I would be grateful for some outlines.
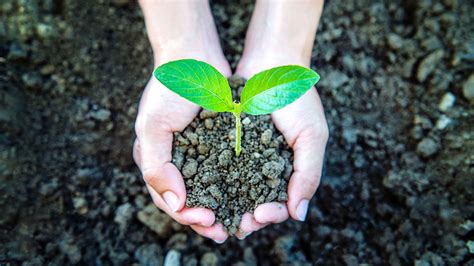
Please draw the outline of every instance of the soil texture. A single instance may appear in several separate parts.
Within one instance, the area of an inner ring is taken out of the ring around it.
[[[287,183],[292,172],[292,154],[283,137],[274,127],[269,115],[261,116],[242,116],[242,125],[241,154],[237,157],[234,150],[235,144],[235,117],[230,113],[216,113],[205,110],[181,133],[175,133],[175,141],[173,157],[173,163],[181,170],[184,177],[187,191],[186,207],[205,207],[213,210],[216,216],[216,221],[224,226],[231,235],[236,234],[242,215],[246,212],[252,213],[258,205],[268,202],[285,202],[287,198]],[[236,82],[239,78],[235,78],[229,83],[234,86],[234,93],[243,85]]]
[[[469,0],[334,0],[326,1],[312,53],[312,65],[322,78],[317,85],[325,111],[330,133],[321,185],[310,205],[306,223],[289,220],[277,225],[270,225],[241,241],[231,237],[223,246],[201,237],[187,227],[178,224],[154,206],[138,170],[132,160],[133,127],[140,95],[153,70],[153,57],[145,32],[143,17],[135,0],[1,0],[0,5],[0,264],[19,265],[260,265],[474,265],[474,33],[474,3]],[[238,64],[254,1],[215,0],[211,6],[225,54],[233,69]],[[232,120],[223,115],[213,120],[229,120],[228,128],[234,127]],[[225,137],[217,142],[232,146],[232,141]],[[279,138],[273,131],[272,141]],[[251,117],[251,123],[262,123]],[[276,154],[285,159],[283,152]]]

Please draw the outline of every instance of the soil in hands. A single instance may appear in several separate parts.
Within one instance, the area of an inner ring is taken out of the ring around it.
[[[203,110],[183,132],[175,134],[174,143],[173,162],[181,171],[185,180],[187,194],[186,207],[205,207],[214,211],[217,223],[222,223],[229,234],[234,235],[237,231],[243,214],[247,212],[252,213],[258,205],[268,202],[287,202],[287,184],[292,171],[292,153],[281,134],[276,130],[269,116],[242,116],[242,152],[238,158],[235,154],[234,148],[235,142],[235,119],[231,113],[217,113]],[[236,76],[229,79],[234,95],[243,88],[244,80]]]

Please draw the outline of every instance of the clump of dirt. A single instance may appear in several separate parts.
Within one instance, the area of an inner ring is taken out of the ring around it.
[[[268,202],[282,202],[287,201],[287,183],[292,172],[292,153],[281,134],[274,127],[269,116],[242,116],[242,151],[239,157],[235,155],[235,119],[231,113],[217,113],[203,110],[187,128],[181,133],[175,133],[173,162],[182,172],[185,181],[187,192],[186,207],[205,207],[214,211],[217,223],[222,223],[228,232],[233,236],[237,231],[242,215],[246,212],[253,212],[258,205]],[[235,95],[243,83],[243,79],[231,78],[230,82]]]
[[[474,5],[468,0],[379,1],[339,0],[326,1],[315,42],[311,64],[323,78],[317,84],[330,131],[321,183],[310,205],[305,223],[289,220],[281,224],[268,226],[242,241],[230,237],[223,246],[207,240],[155,208],[139,172],[131,157],[133,129],[140,94],[150,78],[154,63],[140,9],[136,1],[88,0],[31,0],[25,1],[1,0],[0,8],[0,264],[15,265],[162,265],[217,265],[474,265],[474,192],[474,156],[474,88],[472,78],[474,58]],[[211,0],[211,6],[225,55],[234,70],[243,51],[245,36],[255,1]],[[248,141],[243,138],[244,152],[248,150]],[[231,151],[233,143],[227,138],[226,142]],[[254,124],[259,117],[249,117]],[[206,129],[204,134],[215,134]]]

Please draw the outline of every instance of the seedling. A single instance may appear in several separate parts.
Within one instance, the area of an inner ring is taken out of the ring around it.
[[[312,70],[304,67],[293,65],[282,66],[263,71],[250,78],[246,83],[241,93],[240,101],[233,101],[230,87],[226,78],[212,66],[204,62],[191,59],[185,59],[168,62],[155,69],[154,76],[165,86],[182,97],[208,110],[216,112],[229,112],[233,114],[236,120],[235,143],[235,152],[238,157],[241,151],[241,123],[240,116],[242,112],[252,115],[262,115],[269,114],[284,107],[299,98],[314,85],[320,78],[318,74]]]

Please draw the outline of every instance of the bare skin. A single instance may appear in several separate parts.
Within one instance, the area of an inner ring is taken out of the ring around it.
[[[148,190],[155,204],[179,223],[190,226],[198,233],[219,243],[223,243],[229,237],[221,225],[215,223],[215,216],[211,210],[203,208],[185,208],[186,192],[184,183],[181,173],[171,162],[173,132],[183,130],[198,114],[200,107],[180,97],[167,89],[155,79],[151,78],[145,89],[140,102],[139,110],[135,125],[136,139],[133,152],[135,161],[139,167],[146,182]],[[192,58],[210,63],[226,76],[231,76],[231,71],[222,51],[208,2],[202,1],[165,1],[143,0],[140,3],[145,17],[145,21],[154,56],[155,67],[170,61],[185,58]]]
[[[302,221],[306,219],[309,201],[313,196],[319,184],[321,174],[325,148],[328,137],[328,130],[323,108],[317,91],[313,88],[295,102],[271,114],[274,123],[294,152],[294,172],[291,177],[288,188],[288,202],[284,204],[275,202],[262,204],[256,208],[253,215],[249,213],[244,214],[240,226],[240,231],[237,236],[242,239],[251,233],[260,229],[271,223],[279,223],[284,221],[290,216],[296,220]],[[257,1],[250,25],[247,33],[244,52],[235,74],[248,78],[263,70],[283,65],[298,65],[309,67],[314,40],[323,6],[323,1]]]
[[[190,226],[198,233],[222,244],[228,237],[221,224],[215,224],[215,215],[210,209],[185,207],[186,192],[184,182],[180,172],[171,162],[173,132],[183,130],[194,118],[200,110],[198,106],[182,98],[168,90],[156,80],[151,78],[143,93],[135,126],[137,137],[134,147],[134,158],[142,173],[155,204],[179,223]],[[312,89],[297,101],[272,114],[273,121],[295,153],[294,172],[289,182],[287,203],[266,203],[257,207],[253,214],[248,213],[244,214],[237,236],[241,239],[269,224],[284,222],[290,215],[294,220],[305,221],[308,205],[319,184],[328,130],[322,105],[316,90]],[[247,34],[244,53],[235,73],[247,78],[260,71],[282,65],[294,64],[309,67],[315,34],[323,6],[323,0],[284,0],[278,1],[258,0]],[[140,4],[143,11],[150,41],[154,53],[155,67],[172,60],[190,58],[201,60],[211,64],[227,77],[231,75],[230,67],[223,55],[209,5],[207,1],[175,1],[141,0]]]

